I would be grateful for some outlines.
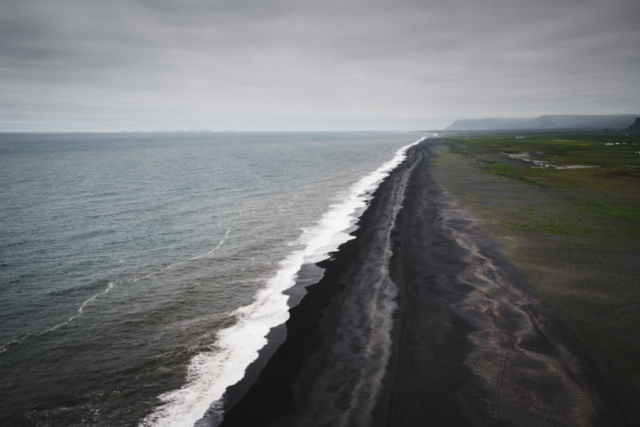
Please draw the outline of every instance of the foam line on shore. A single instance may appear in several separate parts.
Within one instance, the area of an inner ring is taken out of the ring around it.
[[[327,258],[329,253],[336,250],[339,246],[352,238],[347,232],[355,222],[357,213],[362,213],[376,188],[405,158],[407,149],[429,138],[425,137],[398,150],[393,158],[375,171],[356,182],[341,202],[330,205],[328,210],[313,228],[304,230],[298,243],[304,248],[294,251],[279,263],[280,267],[276,273],[256,295],[254,302],[235,311],[237,324],[218,332],[216,342],[210,346],[210,350],[196,355],[188,365],[187,382],[182,388],[158,396],[162,404],[140,422],[139,427],[191,427],[212,407],[220,407],[219,402],[227,388],[242,379],[248,366],[257,358],[260,350],[267,342],[266,337],[270,329],[286,322],[289,316],[288,297],[282,293],[294,285],[300,268],[306,264],[315,263]]]

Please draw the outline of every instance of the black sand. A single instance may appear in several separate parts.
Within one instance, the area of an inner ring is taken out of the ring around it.
[[[589,370],[565,347],[546,318],[535,293],[520,274],[462,211],[455,207],[432,178],[429,158],[433,141],[427,141],[408,151],[408,158],[379,186],[367,211],[361,217],[355,239],[341,246],[332,259],[323,263],[324,275],[292,310],[284,331],[275,332],[274,341],[285,341],[264,351],[243,382],[228,389],[223,426],[464,426],[468,425],[523,426],[609,426],[628,425],[613,399],[601,388],[597,374]]]

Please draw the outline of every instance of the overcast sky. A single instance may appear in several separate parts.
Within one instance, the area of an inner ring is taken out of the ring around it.
[[[502,117],[532,117],[544,114],[640,114],[640,0],[331,0],[327,1],[285,0],[0,0],[0,131],[103,131],[207,128],[213,130],[280,130],[437,129],[463,118]]]

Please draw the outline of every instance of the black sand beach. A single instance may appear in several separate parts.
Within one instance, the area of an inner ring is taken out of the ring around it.
[[[324,274],[320,281],[306,288],[307,294],[291,310],[287,324],[272,333],[271,346],[265,349],[244,380],[227,391],[223,426],[456,426],[479,425],[512,426],[630,426],[614,398],[602,387],[597,373],[565,345],[538,302],[539,297],[517,270],[433,179],[430,158],[435,140],[428,140],[410,149],[406,160],[380,185],[351,240],[340,247],[331,259],[322,263]],[[299,278],[304,282],[319,273],[311,269]],[[205,418],[199,425],[213,424],[215,420]],[[301,296],[302,283],[291,292]]]

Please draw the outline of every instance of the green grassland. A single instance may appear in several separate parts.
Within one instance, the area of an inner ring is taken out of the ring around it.
[[[640,153],[640,133],[605,132],[542,133],[450,134],[443,136],[433,158],[435,178],[457,203],[470,213],[484,232],[495,241],[512,263],[516,265],[539,294],[551,317],[583,356],[591,361],[620,402],[631,411],[630,418],[640,426]],[[547,168],[515,156],[529,152],[528,159],[547,163]],[[557,169],[572,165],[593,166],[589,168]]]
[[[537,134],[524,134],[527,136],[495,136],[447,138],[442,139],[451,144],[456,152],[464,154],[500,153],[511,154],[530,153],[535,159],[545,161],[557,166],[563,167],[575,165],[595,167],[587,169],[572,169],[538,168],[527,165],[518,171],[512,168],[511,173],[517,172],[515,175],[530,179],[542,185],[556,185],[563,186],[609,188],[621,189],[615,180],[628,178],[638,183],[640,179],[640,133],[583,133],[547,135]]]
[[[532,185],[564,190],[574,204],[563,211],[548,215],[533,208],[522,213],[529,215],[529,221],[514,226],[534,232],[570,235],[577,233],[593,233],[601,229],[601,234],[614,238],[640,239],[640,133],[583,132],[577,133],[504,135],[451,137],[443,138],[443,142],[449,145],[454,153],[475,157],[479,167],[486,172]],[[545,162],[546,168],[532,162],[510,158],[509,155],[521,155],[528,152],[530,159]],[[588,168],[576,168],[562,169],[571,166],[588,166]]]

